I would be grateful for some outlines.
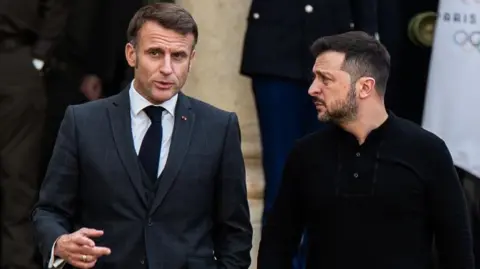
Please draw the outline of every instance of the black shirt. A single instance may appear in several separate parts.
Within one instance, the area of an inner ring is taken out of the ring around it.
[[[457,175],[450,155],[444,142],[434,135],[407,121],[390,114],[386,122],[370,133],[363,144],[359,145],[355,137],[337,126],[331,126],[298,142],[287,161],[283,182],[277,201],[272,210],[263,231],[259,255],[259,269],[290,268],[292,258],[302,232],[306,227],[308,248],[307,269],[357,268],[400,269],[424,269],[432,267],[432,250],[434,234],[442,265],[446,268],[474,268],[472,238],[463,189]]]

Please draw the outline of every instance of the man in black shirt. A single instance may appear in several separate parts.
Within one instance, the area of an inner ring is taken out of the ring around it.
[[[343,34],[320,38],[311,46],[316,59],[313,69],[315,78],[308,92],[315,104],[319,120],[332,123],[327,128],[302,139],[296,144],[285,165],[283,184],[263,231],[258,260],[258,269],[290,269],[290,261],[298,245],[302,231],[306,229],[309,239],[308,244],[307,269],[349,269],[354,268],[387,269],[426,269],[432,266],[432,246],[434,236],[442,268],[474,269],[472,237],[464,194],[446,145],[441,139],[406,120],[397,117],[385,109],[383,98],[389,73],[390,59],[388,52],[377,40],[362,32],[350,32]]]

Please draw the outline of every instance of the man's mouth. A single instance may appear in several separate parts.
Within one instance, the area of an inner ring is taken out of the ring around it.
[[[154,84],[157,88],[163,89],[167,89],[171,88],[174,84],[174,83],[166,81],[155,81]]]

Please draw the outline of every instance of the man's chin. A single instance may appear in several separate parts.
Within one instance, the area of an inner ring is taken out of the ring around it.
[[[177,93],[175,89],[173,88],[169,89],[171,90],[156,89],[155,86],[152,90],[151,99],[157,103],[161,103],[166,101],[170,99]]]
[[[321,122],[329,122],[330,120],[330,118],[328,114],[324,112],[319,112],[317,115],[318,120]]]

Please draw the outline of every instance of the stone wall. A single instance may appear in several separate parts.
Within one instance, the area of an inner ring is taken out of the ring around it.
[[[252,223],[254,227],[254,247],[252,251],[252,269],[255,268],[261,220],[263,189],[263,171],[261,165],[261,150],[256,112],[249,79],[239,74],[240,60],[248,10],[251,1],[213,0],[177,0],[176,2],[192,13],[199,26],[199,40],[196,59],[193,64],[190,76],[185,89],[185,93],[223,109],[236,112],[239,118],[242,135],[242,147],[246,164],[248,193],[252,218]]]

